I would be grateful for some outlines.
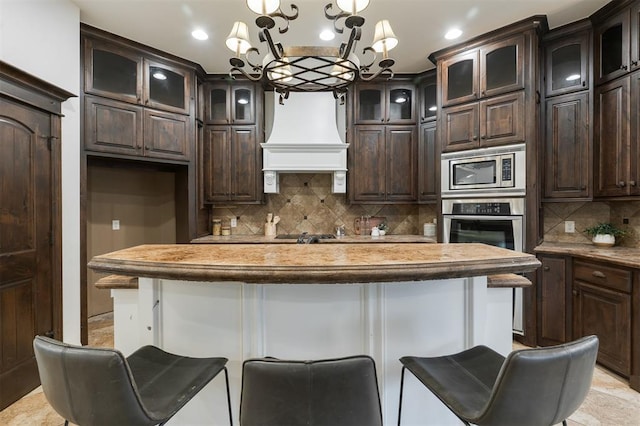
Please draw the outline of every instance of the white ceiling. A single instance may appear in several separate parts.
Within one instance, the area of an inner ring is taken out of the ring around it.
[[[389,55],[396,60],[395,73],[414,73],[434,68],[427,58],[430,53],[536,14],[547,15],[550,29],[588,16],[610,1],[608,0],[372,0],[369,7],[360,13],[366,21],[357,51],[371,44],[374,24],[381,19],[388,19],[400,43]],[[241,20],[249,24],[252,44],[265,54],[267,50],[264,44],[260,45],[254,23],[256,15],[247,8],[245,0],[73,0],[80,9],[80,20],[85,23],[200,64],[207,73],[227,73],[229,69],[229,57],[233,54],[225,47],[225,40],[234,21]],[[346,32],[331,42],[321,41],[317,36],[323,28],[332,28],[332,22],[324,18],[324,7],[330,0],[284,0],[282,9],[288,13],[292,2],[299,7],[299,18],[291,22],[290,30],[284,35],[272,32],[274,40],[286,46],[319,45],[337,46],[346,39]],[[464,32],[461,38],[455,41],[444,40],[443,34],[452,26],[459,26]],[[208,41],[197,41],[189,35],[196,26],[210,33]],[[338,10],[334,2],[333,11]]]

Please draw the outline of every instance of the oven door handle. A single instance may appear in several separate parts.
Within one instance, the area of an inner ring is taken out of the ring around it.
[[[477,220],[522,220],[522,215],[499,216],[493,215],[457,215],[443,214],[443,219],[454,219]]]

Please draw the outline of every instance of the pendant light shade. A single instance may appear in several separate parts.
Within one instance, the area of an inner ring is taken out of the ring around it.
[[[260,15],[268,15],[276,11],[280,8],[280,0],[247,0],[247,5],[249,9],[256,13]]]
[[[369,0],[336,0],[337,6],[344,11],[353,15],[365,9],[369,4]]]
[[[374,38],[373,42],[372,47],[376,52],[381,52],[385,53],[394,48],[398,44],[398,40],[393,31],[388,20],[381,20],[376,24],[374,34]]]
[[[244,22],[236,21],[234,24],[230,33],[226,40],[226,46],[231,50],[237,54],[245,54],[251,46],[249,39],[248,27]]]

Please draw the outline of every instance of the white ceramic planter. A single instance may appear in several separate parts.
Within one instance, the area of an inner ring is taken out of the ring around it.
[[[615,245],[615,236],[614,236],[610,234],[598,234],[593,237],[592,241],[594,245],[604,247],[611,247]]]

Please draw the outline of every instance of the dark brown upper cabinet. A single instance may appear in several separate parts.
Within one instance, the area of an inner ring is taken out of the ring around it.
[[[356,85],[355,90],[355,110],[354,112],[355,124],[412,124],[416,122],[415,113],[415,86],[409,83],[366,83]]]
[[[193,73],[189,70],[178,67],[146,56],[141,52],[104,41],[86,38],[84,44],[85,92],[126,102],[183,114],[190,114],[191,105]]]
[[[593,19],[595,23],[595,36],[594,40],[595,48],[594,66],[595,72],[595,84],[601,84],[624,75],[630,72],[640,68],[640,1],[626,2],[628,5],[621,8],[619,2],[612,2],[610,8],[595,14]]]
[[[206,103],[205,112],[207,124],[223,124],[242,125],[255,123],[255,111],[256,107],[255,96],[256,91],[254,85],[250,84],[239,84],[216,83],[206,85],[205,90],[205,99]]]
[[[500,41],[492,42],[470,51],[466,51],[443,60],[440,65],[442,86],[442,105],[447,106],[471,101],[517,90],[524,88],[524,53],[525,39],[524,35],[516,35]]]
[[[591,33],[588,30],[545,43],[545,96],[549,97],[589,89],[589,57]]]
[[[418,90],[420,98],[419,101],[419,110],[420,123],[424,123],[434,121],[437,116],[437,81],[435,73],[432,74],[420,83]]]
[[[591,195],[591,146],[589,134],[589,93],[586,91],[548,98],[545,104],[546,110],[546,132],[544,150],[544,196],[546,200],[560,201],[564,199],[589,199]]]

